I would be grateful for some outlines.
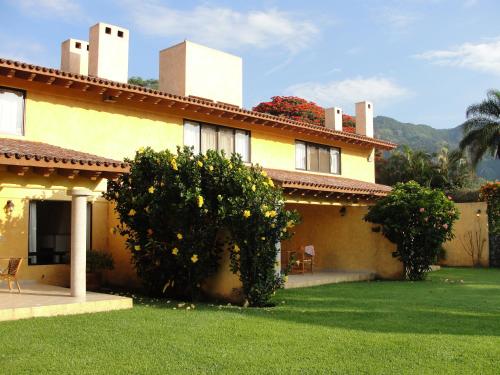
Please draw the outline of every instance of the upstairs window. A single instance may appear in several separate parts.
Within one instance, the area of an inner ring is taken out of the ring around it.
[[[24,111],[24,94],[23,92],[0,87],[0,133],[14,134],[19,135],[23,135]]]
[[[193,147],[195,153],[204,153],[208,150],[224,151],[227,156],[236,153],[241,154],[243,162],[250,162],[250,132],[242,130],[190,121],[184,121],[184,145]]]
[[[296,169],[326,173],[340,174],[340,149],[338,148],[314,144],[301,141],[296,141],[295,163]]]

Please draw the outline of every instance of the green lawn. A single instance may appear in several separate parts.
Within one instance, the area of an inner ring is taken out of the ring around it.
[[[5,374],[64,374],[68,373],[91,374],[236,373],[362,373],[379,374],[500,373],[500,270],[445,269],[432,274],[428,282],[379,282],[340,284],[279,292],[275,299],[278,307],[266,309],[244,309],[228,306],[197,305],[194,310],[172,309],[177,304],[158,303],[148,300],[137,300],[133,310],[87,315],[37,319],[0,323],[0,373]]]

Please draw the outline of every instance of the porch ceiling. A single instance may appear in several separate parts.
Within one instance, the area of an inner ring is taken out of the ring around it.
[[[129,172],[129,165],[126,163],[86,153],[38,142],[17,139],[5,138],[0,138],[0,165],[6,165],[8,170],[20,176],[24,175],[30,171],[48,177],[55,173],[70,178],[81,176],[95,180],[99,178],[116,178],[119,174]]]

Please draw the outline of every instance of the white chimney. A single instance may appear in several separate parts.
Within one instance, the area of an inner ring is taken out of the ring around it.
[[[373,126],[373,104],[370,102],[365,101],[356,103],[355,108],[356,115],[355,119],[356,127],[356,133],[362,135],[369,137],[373,137],[374,133]]]
[[[128,62],[129,40],[129,31],[121,27],[103,23],[98,23],[90,28],[89,35],[89,42],[90,46],[89,53],[89,65],[88,72],[90,76],[94,76],[109,80],[125,83],[128,81]]]
[[[325,126],[330,129],[338,131],[342,131],[342,118],[343,112],[341,108],[339,107],[333,107],[331,108],[326,108],[325,111]]]
[[[80,40],[74,39],[68,39],[61,44],[61,70],[65,72],[84,75],[88,75],[88,66],[89,44],[87,41]]]
[[[241,107],[243,91],[242,84],[242,58],[188,41],[181,43],[160,51],[159,62],[159,90],[182,96],[196,96]]]

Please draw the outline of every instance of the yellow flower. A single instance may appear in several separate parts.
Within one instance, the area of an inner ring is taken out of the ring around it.
[[[268,186],[268,183],[264,181],[263,184],[264,186]]]
[[[197,164],[200,168],[203,167],[203,163],[201,161],[197,161]]]
[[[172,254],[176,256],[177,255],[179,251],[178,248],[174,247],[171,252]]]
[[[264,241],[266,240],[266,237],[261,237],[261,240]]]
[[[236,253],[239,253],[240,251],[240,249],[238,245],[236,244],[235,243],[233,251]]]
[[[272,187],[274,187],[274,181],[273,183],[272,179],[269,178],[268,180],[268,184]]]
[[[277,215],[276,211],[272,210],[270,211],[265,212],[265,217],[272,218],[273,218]]]
[[[178,168],[177,164],[176,159],[172,159],[171,164],[172,169],[176,171],[178,170]]]
[[[183,235],[181,233],[177,233],[177,238],[178,240],[182,240],[183,239]]]
[[[198,260],[198,255],[196,254],[194,254],[191,258],[192,263],[196,263]]]
[[[266,171],[261,171],[261,175],[265,177],[267,177],[267,175]]]
[[[214,169],[215,168],[211,165],[208,167],[210,171],[213,171]]]
[[[230,164],[228,165],[229,169],[232,169],[233,167],[232,163],[228,163]]]
[[[283,280],[285,281],[283,282],[287,282],[288,280],[288,276],[284,276]]]
[[[256,190],[256,186],[254,185],[252,185],[251,189],[254,193]]]
[[[142,248],[138,245],[135,245],[134,248],[136,251],[140,251],[141,249]]]
[[[135,216],[136,212],[135,209],[131,209],[128,214],[130,216]]]
[[[201,196],[198,196],[198,207],[202,208],[200,207],[202,207],[204,203],[204,199],[203,196],[199,195]]]
[[[294,221],[290,220],[291,221],[288,221],[286,225],[288,228],[292,228],[295,224]]]
[[[249,218],[251,216],[251,212],[248,210],[244,210],[243,214],[244,218]]]
[[[144,153],[145,150],[144,147],[140,147],[137,151],[138,154],[140,154]]]
[[[275,228],[276,226],[273,222],[271,225],[271,228]]]
[[[151,194],[153,194],[155,190],[155,189],[152,185],[150,188],[149,186],[148,192]]]
[[[251,177],[249,176],[247,176],[247,180],[250,181],[251,181]]]

